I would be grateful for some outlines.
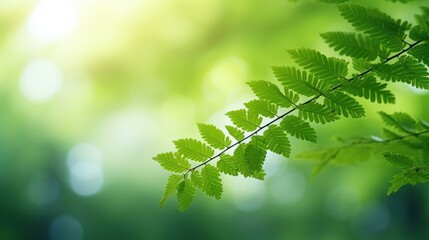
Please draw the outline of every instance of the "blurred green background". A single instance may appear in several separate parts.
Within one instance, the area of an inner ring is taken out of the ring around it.
[[[54,240],[105,239],[423,239],[429,235],[429,192],[426,185],[407,187],[387,199],[386,192],[393,170],[381,159],[350,166],[330,166],[315,179],[310,175],[313,163],[271,155],[264,166],[268,174],[266,181],[225,177],[223,200],[217,201],[198,193],[194,204],[186,213],[179,213],[174,199],[170,199],[164,209],[158,207],[168,174],[151,158],[158,153],[173,150],[172,139],[198,136],[196,121],[220,125],[228,124],[225,112],[239,107],[253,95],[244,82],[258,79],[275,80],[269,66],[292,64],[284,49],[303,47],[314,48],[332,55],[318,34],[327,31],[351,29],[337,12],[335,6],[303,0],[293,4],[285,0],[252,1],[240,0],[0,0],[0,239],[50,239]],[[429,119],[427,108],[428,94],[396,84],[393,89],[397,94],[396,106],[362,103],[367,106],[367,118],[358,120],[345,119],[330,125],[318,125],[319,145],[293,142],[293,154],[333,144],[332,136],[345,137],[379,135],[381,126],[376,111],[406,111],[415,117]],[[355,1],[378,7],[393,16],[411,21],[425,0],[405,5],[379,1]]]

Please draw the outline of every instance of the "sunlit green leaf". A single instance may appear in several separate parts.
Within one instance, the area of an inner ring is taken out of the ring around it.
[[[174,141],[174,143],[179,153],[183,154],[183,156],[192,160],[199,161],[201,162],[206,160],[214,155],[214,150],[207,145],[197,140],[188,138],[186,139],[181,139]]]
[[[219,129],[216,126],[208,124],[198,123],[198,128],[203,138],[211,147],[219,149],[223,149],[227,147],[231,144],[231,140]]]

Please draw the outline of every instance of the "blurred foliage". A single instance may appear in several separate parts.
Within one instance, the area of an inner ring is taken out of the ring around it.
[[[422,186],[404,189],[388,198],[383,194],[391,174],[383,161],[370,162],[358,167],[328,168],[314,182],[310,182],[311,164],[271,156],[266,166],[268,181],[249,184],[249,180],[227,180],[223,203],[200,196],[192,209],[179,215],[175,203],[168,201],[164,209],[159,209],[159,201],[166,176],[151,157],[161,150],[171,147],[169,141],[178,137],[196,135],[195,121],[223,124],[227,119],[220,115],[248,99],[251,94],[243,82],[259,79],[274,79],[269,66],[289,64],[290,60],[283,49],[310,47],[330,53],[317,34],[339,28],[347,30],[348,26],[342,24],[334,6],[305,0],[293,4],[283,0],[259,1],[179,0],[175,1],[107,0],[1,0],[0,5],[0,167],[0,239],[254,239],[357,239],[368,238],[387,239],[422,238],[427,235],[429,191]],[[368,107],[368,120],[339,121],[334,128],[318,126],[319,147],[330,145],[332,136],[370,135],[380,130],[374,108]],[[419,118],[429,119],[424,103],[429,100],[427,94],[416,95],[412,88],[394,87],[399,93],[396,106],[382,107],[387,112],[400,108]],[[411,21],[424,1],[415,1],[407,5],[383,1],[367,1],[369,6],[379,7],[393,16]],[[294,143],[296,153],[316,145]],[[73,158],[76,151],[89,159]]]

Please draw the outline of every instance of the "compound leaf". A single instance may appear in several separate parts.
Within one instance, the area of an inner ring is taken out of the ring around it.
[[[285,87],[305,96],[315,96],[328,89],[328,85],[324,82],[317,79],[314,75],[309,73],[305,71],[302,71],[294,67],[274,66],[272,68],[275,75],[279,82]]]
[[[222,185],[220,177],[220,174],[217,168],[211,165],[206,165],[201,171],[203,185],[202,186],[202,191],[206,193],[206,194],[210,196],[214,196],[216,199],[220,199],[223,191]]]
[[[195,194],[195,188],[190,179],[186,178],[184,180],[180,182],[177,186],[177,192],[178,206],[180,211],[182,212],[189,208],[191,205],[193,201]]]
[[[371,76],[361,78],[352,82],[345,82],[340,88],[355,96],[364,97],[372,102],[385,103],[395,103],[395,97],[392,92],[386,89],[387,85],[386,83],[381,83],[377,82],[375,77]]]
[[[284,107],[285,108],[289,107],[293,104],[292,103],[289,98],[286,97],[276,85],[270,82],[261,80],[257,80],[259,81],[253,81],[247,82],[247,83],[257,97],[263,100],[265,100],[280,107]]]
[[[176,192],[177,186],[179,183],[183,178],[183,176],[182,175],[174,174],[172,175],[170,175],[167,181],[166,188],[165,186],[165,191],[160,201],[160,205],[162,208],[168,198]]]
[[[311,127],[309,123],[306,122],[299,118],[300,117],[290,115],[285,117],[280,124],[283,130],[287,132],[291,135],[295,137],[300,139],[305,140],[316,143],[317,141],[317,136],[315,130]]]
[[[416,132],[417,122],[406,113],[400,112],[396,112],[390,115],[384,112],[380,111],[379,114],[386,125],[391,126],[405,133],[414,133]]]
[[[231,140],[219,129],[216,126],[208,124],[198,123],[198,128],[203,138],[210,146],[214,148],[221,149],[221,150],[227,147],[231,144]]]
[[[354,33],[338,32],[328,32],[320,35],[324,38],[326,43],[341,55],[345,55],[354,58],[361,58],[370,61],[375,60],[379,55],[380,51],[380,47],[378,43],[374,41],[370,38],[363,35]]]
[[[174,141],[174,143],[179,153],[180,153],[187,158],[193,160],[202,162],[206,160],[214,155],[214,150],[210,147],[202,142],[195,139],[185,138],[187,139],[181,139]]]
[[[415,87],[425,89],[429,89],[429,79],[426,67],[415,59],[409,56],[400,56],[398,61],[392,64],[386,64],[386,63],[375,65],[374,69],[380,78],[386,81],[398,82],[402,82],[410,84]]]
[[[263,136],[268,149],[275,153],[288,157],[290,156],[291,148],[290,142],[285,132],[279,126],[275,125],[270,125],[264,133]]]
[[[337,114],[341,114],[345,117],[349,117],[350,116],[353,118],[357,118],[365,116],[365,111],[363,107],[353,98],[348,95],[341,92],[332,92],[334,93],[325,94],[325,104],[330,108],[335,110]]]
[[[267,148],[265,144],[264,139],[260,136],[253,136],[251,140],[247,145],[246,150],[245,148],[244,158],[247,163],[248,167],[248,168],[251,173],[260,172],[262,169],[263,164],[266,157],[266,150]]]
[[[339,117],[335,112],[335,111],[321,104],[314,102],[309,102],[309,103],[302,105],[298,106],[299,112],[299,117],[312,122],[324,124],[328,122],[332,122],[339,119]]]
[[[181,173],[187,171],[190,167],[191,166],[189,162],[179,154],[175,154],[171,152],[166,152],[168,153],[163,153],[159,154],[155,157],[153,159],[158,162],[161,166],[167,170],[174,172]]]
[[[237,128],[236,127],[227,125],[226,127],[225,125],[225,127],[230,135],[235,139],[238,141],[241,141],[244,137],[244,132]]]
[[[269,117],[271,118],[275,116],[276,116],[278,110],[278,106],[270,103],[264,100],[253,100],[244,104],[248,110],[256,114],[261,115],[265,117]]]
[[[335,84],[338,80],[343,78],[347,76],[348,71],[347,67],[348,63],[344,60],[333,57],[327,57],[321,53],[312,49],[302,48],[300,49],[288,50],[288,52],[292,57],[296,63],[303,67],[304,69],[308,70],[316,76],[322,80],[330,84]]]
[[[404,44],[403,40],[405,37],[405,30],[409,29],[410,27],[408,23],[399,21],[392,18],[388,15],[374,8],[368,8],[357,5],[339,5],[338,8],[342,16],[358,31],[360,31],[366,34],[373,39],[373,41],[381,43],[392,51],[396,52],[401,51]]]
[[[233,157],[230,155],[225,154],[221,155],[220,159],[217,163],[217,167],[220,172],[230,175],[235,176],[239,175],[238,174],[238,169],[235,162]]]
[[[237,110],[231,111],[225,114],[230,118],[234,125],[235,125],[243,130],[248,131],[253,131],[258,128],[262,121],[262,118],[260,117],[256,114],[250,111],[246,111],[245,109],[241,109]]]

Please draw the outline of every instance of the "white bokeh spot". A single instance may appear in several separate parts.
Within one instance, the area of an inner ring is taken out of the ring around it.
[[[60,89],[63,82],[63,74],[59,66],[52,62],[46,59],[37,59],[30,63],[26,67],[22,73],[20,81],[20,85],[21,93],[29,100],[38,103],[45,102],[52,98]]]
[[[62,0],[42,0],[33,10],[30,15],[28,19],[27,26],[30,33],[33,38],[38,41],[44,43],[49,43],[55,41],[64,37],[72,33],[76,27],[78,21],[77,12],[75,7],[72,3],[72,1]]]

